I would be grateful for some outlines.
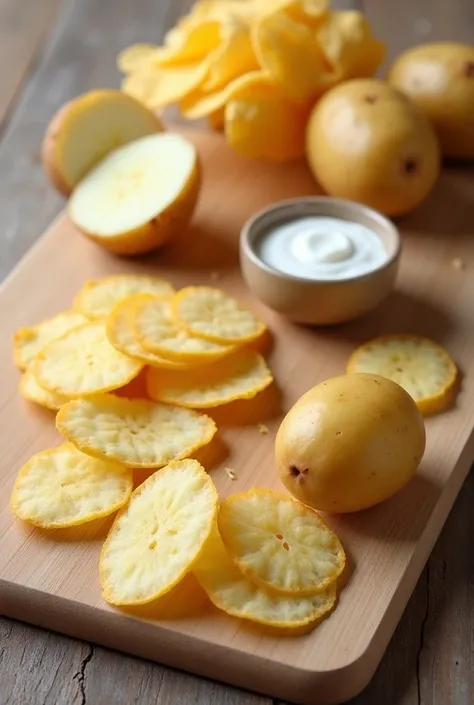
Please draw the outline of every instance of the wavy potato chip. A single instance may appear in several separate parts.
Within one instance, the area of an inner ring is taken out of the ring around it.
[[[282,88],[278,85],[264,72],[254,72],[243,77],[241,84],[233,90],[226,103],[225,112],[225,133],[228,144],[242,156],[264,158],[277,163],[297,158],[304,154],[306,125],[313,102],[298,102],[290,99],[283,94]]]
[[[143,368],[143,364],[120,353],[110,344],[106,336],[104,323],[100,321],[92,321],[71,330],[58,339],[48,344],[36,357],[32,370],[39,384],[49,390],[71,398],[91,395],[112,390],[124,386],[139,374]]]
[[[120,90],[142,102],[149,108],[154,110],[165,107],[180,101],[200,86],[207,76],[209,69],[209,61],[205,60],[195,63],[169,67],[163,67],[147,66],[147,68],[124,77]]]
[[[78,451],[73,445],[67,443],[58,447],[37,453],[22,467],[16,479],[11,498],[11,509],[18,518],[40,527],[52,529],[78,525],[112,514],[126,503],[131,495],[133,484],[132,472],[120,465],[95,459]]]
[[[80,313],[73,311],[67,311],[58,314],[33,326],[20,328],[14,335],[13,348],[14,363],[20,370],[26,370],[33,361],[38,353],[50,342],[60,337],[68,331],[86,322],[87,319]]]
[[[447,351],[430,339],[413,335],[386,335],[374,339],[356,349],[348,360],[347,373],[362,372],[376,374],[388,378],[402,386],[416,402],[421,412],[428,415],[440,412],[452,403],[452,394],[457,378],[457,366]]]
[[[266,589],[246,578],[230,557],[216,528],[214,528],[204,547],[203,551],[193,567],[192,572],[215,606],[232,616],[275,627],[294,628],[314,622],[329,612],[333,608],[336,598],[336,583],[332,584],[322,591],[309,596],[293,596]]]
[[[198,409],[216,407],[238,399],[250,399],[272,383],[273,379],[271,373],[262,357],[257,353],[251,351],[243,350],[225,359],[217,362],[209,366],[181,372],[161,371],[150,368],[147,372],[147,390],[150,397],[159,401],[179,406]]]
[[[339,577],[345,567],[345,554],[340,541],[316,512],[281,493],[261,488],[254,488],[248,491],[234,494],[221,502],[218,517],[219,532],[227,549],[238,566],[247,577],[269,588],[291,594],[309,594],[325,589]]]
[[[244,24],[240,24],[229,30],[228,35],[214,51],[211,58],[208,75],[202,87],[205,92],[214,91],[223,87],[235,79],[251,71],[257,71],[260,67],[252,44],[249,27]]]
[[[74,308],[89,319],[99,319],[106,318],[112,311],[118,303],[133,295],[145,293],[157,296],[170,297],[174,295],[175,291],[169,282],[156,277],[144,275],[122,274],[124,275],[113,275],[94,280],[88,280],[76,296],[74,300]]]
[[[35,376],[31,370],[26,370],[20,381],[19,390],[21,395],[26,399],[54,411],[58,410],[62,404],[66,403],[70,398],[44,388],[38,382]]]
[[[257,338],[265,332],[266,326],[253,312],[235,299],[219,289],[203,286],[190,287],[180,290],[171,303],[173,318],[193,335],[222,344],[236,344],[248,342]]]
[[[172,370],[189,369],[189,364],[165,358],[148,350],[143,347],[135,334],[134,325],[134,320],[137,309],[144,303],[155,298],[149,294],[137,294],[126,299],[119,303],[108,317],[106,324],[106,336],[113,347],[124,354],[145,364],[159,368]]]
[[[186,329],[179,327],[172,318],[170,304],[166,301],[154,299],[142,302],[137,308],[134,315],[134,327],[137,338],[143,347],[160,355],[181,361],[205,363],[214,361],[230,354],[235,351],[235,346],[225,345],[209,341],[189,333]]]
[[[163,53],[163,48],[152,44],[139,43],[129,46],[119,53],[117,60],[117,68],[122,72],[126,74],[132,74],[147,68],[148,65],[158,59]]]
[[[211,441],[216,432],[216,426],[212,419],[203,414],[180,408],[158,404],[145,400],[133,400],[112,395],[99,395],[89,400],[84,399],[72,401],[61,407],[56,418],[56,425],[59,432],[83,452],[100,458],[113,460],[130,467],[162,467],[172,460],[185,458]]]
[[[171,67],[203,60],[210,52],[218,47],[221,41],[221,24],[215,20],[212,19],[198,23],[186,25],[179,25],[167,34],[167,40],[161,54],[156,61],[156,65],[162,67]]]
[[[134,491],[127,507],[118,514],[103,547],[100,558],[100,577],[104,598],[107,602],[117,605],[143,604],[154,600],[167,592],[182,579],[199,556],[215,522],[218,499],[217,493],[211,478],[196,460],[183,460],[173,462],[147,479]]]

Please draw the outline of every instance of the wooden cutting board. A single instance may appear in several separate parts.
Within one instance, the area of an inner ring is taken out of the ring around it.
[[[453,410],[427,421],[427,453],[417,475],[398,496],[371,510],[328,520],[342,538],[349,558],[349,568],[336,611],[311,633],[294,636],[242,623],[214,610],[191,576],[155,605],[129,610],[116,610],[102,602],[97,570],[98,552],[111,521],[97,522],[83,528],[45,532],[13,520],[7,504],[16,472],[32,453],[59,442],[52,413],[21,400],[17,390],[20,375],[11,363],[11,336],[19,326],[31,324],[70,306],[73,295],[86,279],[116,272],[149,272],[168,277],[176,286],[214,282],[232,293],[251,300],[239,275],[238,242],[240,226],[257,209],[284,197],[315,193],[315,185],[303,163],[280,166],[242,160],[229,151],[220,135],[194,135],[203,160],[204,184],[201,201],[192,227],[158,255],[135,262],[110,256],[80,235],[63,215],[51,227],[0,289],[0,610],[2,614],[286,700],[315,704],[338,703],[358,693],[372,677],[474,457],[474,174],[454,168],[444,173],[432,197],[415,214],[400,221],[404,247],[398,290],[378,311],[350,325],[320,330],[297,327],[252,300],[275,334],[275,343],[269,359],[280,389],[263,393],[252,401],[240,402],[214,413],[222,433],[201,456],[222,496],[255,485],[278,487],[273,464],[273,437],[283,414],[304,391],[325,378],[343,372],[348,355],[358,342],[386,332],[414,332],[431,336],[451,350],[463,373],[462,388]],[[231,481],[223,468],[234,468],[238,480]],[[258,422],[268,425],[269,436],[258,433]],[[464,270],[452,266],[455,258],[463,260]]]

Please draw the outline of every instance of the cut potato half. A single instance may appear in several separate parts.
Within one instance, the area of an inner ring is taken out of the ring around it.
[[[67,103],[55,114],[48,127],[42,145],[42,158],[43,166],[49,178],[58,191],[67,196],[85,175],[113,149],[144,136],[162,131],[162,126],[156,115],[134,98],[118,90],[96,90],[84,94]]]
[[[163,133],[143,137],[113,151],[98,164],[76,187],[69,201],[69,215],[74,224],[84,233],[107,249],[116,253],[130,255],[143,253],[155,249],[185,227],[189,220],[196,204],[200,183],[198,157],[194,146],[186,139],[179,135]]]

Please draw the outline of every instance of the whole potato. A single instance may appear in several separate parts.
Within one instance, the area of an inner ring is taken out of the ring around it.
[[[306,132],[306,152],[309,164],[317,180],[330,195],[362,202],[388,215],[398,215],[410,211],[426,198],[438,177],[440,168],[440,149],[433,127],[417,106],[402,93],[386,82],[374,79],[356,79],[341,84],[327,92],[316,104],[309,119]]]
[[[474,158],[474,46],[448,42],[421,45],[402,53],[395,61],[389,71],[389,81],[408,96],[417,104],[434,126],[440,141],[442,153],[446,156],[456,158]]]
[[[300,501],[318,510],[336,513],[352,512],[375,505],[391,496],[407,483],[417,469],[425,450],[425,430],[422,417],[414,401],[400,386],[388,379],[374,375],[358,373],[332,378],[316,386],[303,395],[287,414],[278,430],[275,447],[277,468],[280,478],[288,490]]]

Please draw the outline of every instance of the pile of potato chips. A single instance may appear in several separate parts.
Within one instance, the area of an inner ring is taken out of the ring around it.
[[[165,37],[163,46],[138,44],[125,49],[118,57],[118,67],[125,75],[121,88],[156,111],[176,103],[184,117],[194,119],[206,117],[214,129],[224,129],[228,143],[240,154],[283,161],[298,157],[304,150],[306,120],[315,102],[323,93],[335,85],[351,78],[373,76],[386,54],[383,44],[373,37],[369,25],[361,13],[356,11],[330,11],[327,0],[200,0]]]
[[[176,293],[168,281],[148,276],[118,275],[87,282],[74,299],[73,309],[29,328],[22,328],[14,335],[14,361],[24,373],[19,387],[23,397],[57,412],[56,427],[67,442],[35,454],[19,471],[11,497],[11,509],[18,518],[48,530],[81,525],[118,512],[102,549],[99,570],[104,599],[119,606],[149,603],[168,592],[191,571],[215,605],[229,614],[265,624],[292,628],[315,623],[336,604],[336,580],[344,568],[345,556],[339,541],[317,514],[288,497],[264,489],[233,495],[219,505],[215,484],[201,465],[189,456],[212,440],[218,428],[211,417],[200,411],[256,395],[273,381],[263,357],[252,349],[266,333],[266,325],[250,310],[221,290],[209,287],[187,287]],[[150,475],[139,486],[133,468],[150,469]]]

